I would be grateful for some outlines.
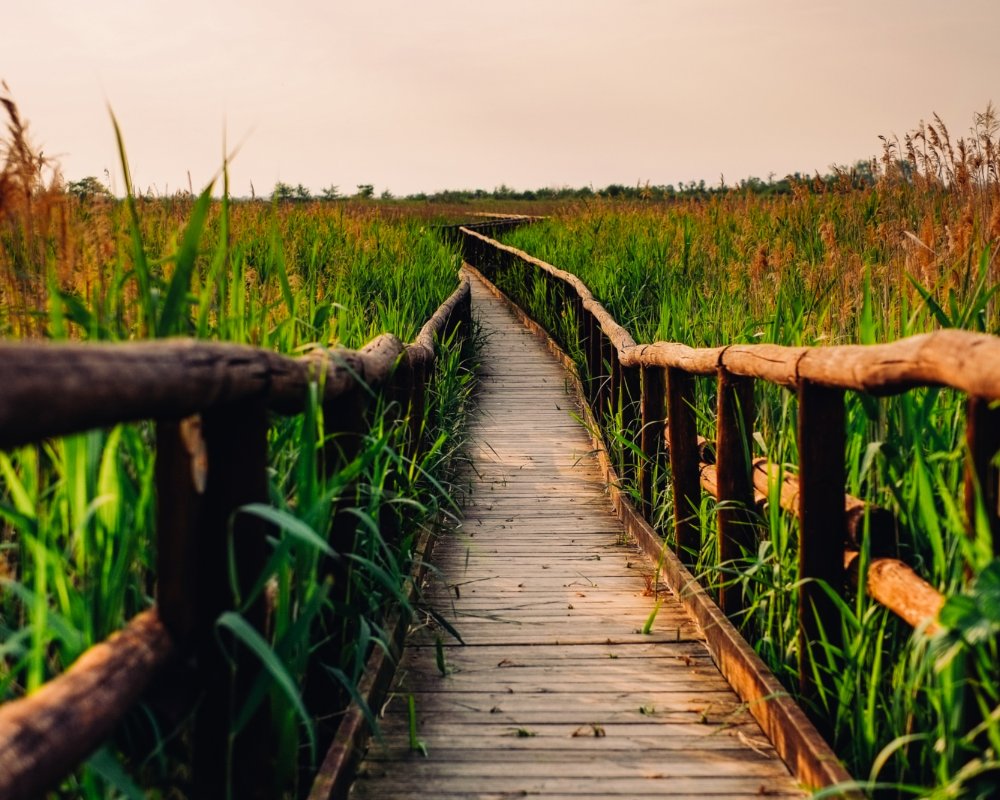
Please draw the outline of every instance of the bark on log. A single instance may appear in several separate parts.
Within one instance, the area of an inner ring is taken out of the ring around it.
[[[106,739],[138,699],[157,671],[174,653],[174,643],[153,608],[138,615],[121,631],[88,650],[63,674],[47,683],[30,696],[0,705],[0,796],[8,800],[30,800],[38,797],[58,782]]]
[[[867,573],[867,594],[915,628],[922,628],[927,635],[933,635],[940,630],[937,615],[945,601],[944,596],[915,573],[913,569],[900,560],[891,558],[875,558],[870,562]],[[846,552],[844,557],[845,569],[851,583],[857,588],[858,582],[859,556],[858,552]]]
[[[354,388],[359,381],[377,385],[387,378],[403,347],[392,335],[376,338],[361,352],[335,350],[293,359],[252,347],[178,340],[108,345],[16,343],[0,345],[0,359],[6,379],[0,384],[0,447],[8,448],[51,437],[142,419],[179,419],[217,407],[264,395],[272,409],[282,413],[296,413],[304,407],[309,382],[325,370],[324,389],[328,398]]]
[[[556,277],[575,290],[598,320],[605,334],[619,350],[618,355],[623,366],[679,368],[696,375],[713,375],[721,367],[735,375],[766,380],[790,388],[797,388],[801,381],[807,380],[824,387],[861,391],[877,395],[895,394],[917,386],[948,386],[988,400],[1000,399],[1000,337],[947,329],[879,345],[848,345],[806,348],[765,344],[694,348],[678,343],[662,342],[636,345],[629,335],[594,297],[580,279],[514,248],[495,242],[472,231],[467,232],[483,244],[516,258]]]
[[[180,339],[126,344],[76,344],[12,343],[0,345],[0,359],[6,379],[0,385],[0,448],[10,448],[42,439],[120,423],[155,418],[177,420],[209,409],[264,394],[273,411],[288,414],[301,412],[308,397],[308,383],[321,378],[327,400],[354,389],[361,382],[374,389],[386,383],[405,347],[396,337],[385,333],[358,350],[317,350],[297,359],[249,346],[200,342]],[[406,351],[410,360],[433,360],[435,340],[469,299],[469,282],[464,279],[458,289],[441,305]]]
[[[844,494],[845,518],[845,543],[853,549],[858,549],[864,536],[865,518],[867,514],[872,553],[886,556],[893,551],[896,520],[888,510],[868,503],[849,494]],[[772,463],[764,458],[756,458],[753,463],[752,479],[758,496],[766,503],[770,498],[771,484],[780,481],[779,504],[782,509],[792,513],[798,513],[799,482],[797,477],[791,474],[778,464]]]

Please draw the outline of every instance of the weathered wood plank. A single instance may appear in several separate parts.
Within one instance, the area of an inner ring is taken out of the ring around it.
[[[421,599],[458,629],[464,644],[430,620],[413,628],[382,727],[386,746],[373,745],[353,797],[468,796],[528,792],[622,796],[664,795],[753,796],[762,790],[795,795],[796,784],[741,702],[721,677],[702,641],[701,631],[657,577],[655,568],[623,536],[586,431],[570,415],[579,413],[565,373],[528,367],[528,359],[542,359],[544,349],[506,314],[491,311],[483,323],[494,328],[482,357],[490,373],[475,421],[465,517],[459,530],[435,546],[435,570],[424,587]],[[429,747],[428,759],[409,753],[408,697],[414,696],[418,731]],[[519,371],[515,389],[494,389],[507,381],[503,370]]]
[[[440,797],[455,793],[462,796],[517,797],[540,794],[548,798],[555,794],[568,796],[595,795],[609,797],[676,796],[722,796],[741,795],[747,798],[786,796],[803,797],[791,778],[719,777],[675,777],[663,769],[646,774],[610,778],[606,780],[568,775],[561,777],[518,777],[515,773],[520,771],[509,766],[498,775],[492,772],[488,774],[429,776],[428,772],[415,757],[411,757],[397,775],[390,768],[369,769],[363,779],[358,781],[352,797],[385,800],[392,797],[409,798],[421,796]],[[486,787],[492,794],[484,792]]]

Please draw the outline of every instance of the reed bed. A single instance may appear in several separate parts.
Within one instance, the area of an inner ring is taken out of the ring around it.
[[[789,195],[766,196],[748,189],[659,203],[595,200],[565,208],[539,224],[510,231],[503,241],[579,276],[638,342],[665,340],[705,346],[745,342],[814,345],[887,341],[944,326],[1000,334],[996,295],[1000,280],[1000,160],[997,115],[989,107],[963,139],[953,140],[939,118],[898,140],[884,140],[884,154],[855,172],[845,170],[827,179],[796,181]],[[986,518],[966,519],[960,501],[966,457],[964,399],[949,391],[924,388],[886,401],[852,394],[848,401],[847,491],[891,510],[898,520],[895,543],[901,556],[950,599],[940,616],[944,631],[935,637],[912,631],[867,597],[863,585],[852,595],[830,586],[841,611],[839,646],[828,642],[818,668],[819,697],[801,699],[859,782],[877,797],[992,797],[1000,777],[1000,683],[997,679],[1000,569]],[[766,532],[756,549],[733,562],[716,562],[714,501],[706,497],[700,510],[702,544],[696,570],[710,586],[724,581],[741,587],[749,607],[737,621],[759,654],[792,692],[797,690],[796,594],[797,520],[772,502],[758,524]],[[793,472],[798,461],[795,396],[757,382],[754,452]],[[573,321],[551,318],[540,286],[520,267],[502,277],[503,287],[573,347]],[[671,540],[672,501],[668,475],[659,474],[656,510],[662,535]],[[698,388],[699,433],[714,437],[714,387],[707,381]],[[620,417],[604,420],[606,438],[619,459],[635,432],[622,432]],[[869,556],[870,542],[862,542],[862,560]]]
[[[198,196],[139,197],[129,179],[128,162],[119,136],[127,196],[118,200],[102,192],[70,194],[55,168],[38,156],[15,105],[4,99],[10,126],[0,154],[0,336],[116,342],[178,335],[250,344],[292,354],[318,347],[357,347],[383,331],[409,341],[457,285],[458,256],[422,217],[365,204],[235,202],[229,198],[226,170]],[[462,443],[461,421],[471,388],[470,347],[446,342],[428,390],[424,446],[417,458],[407,457],[405,410],[382,401],[370,412],[371,430],[331,469],[321,456],[339,451],[338,420],[326,420],[318,400],[299,417],[274,420],[270,433],[270,504],[245,510],[272,523],[272,557],[253,594],[217,622],[221,642],[238,642],[256,654],[261,667],[252,702],[269,704],[278,736],[270,796],[297,796],[306,790],[336,718],[314,720],[311,698],[322,697],[325,709],[350,700],[371,648],[388,646],[382,620],[391,603],[404,603],[416,540],[456,508],[449,479]],[[72,436],[0,454],[0,701],[28,694],[151,604],[155,586],[155,437],[150,423]],[[190,741],[186,709],[198,700],[154,692],[117,734],[55,792],[54,797],[184,797],[189,789]],[[264,592],[269,610],[267,631],[249,632],[240,612]],[[333,523],[350,546],[332,583],[325,565]],[[254,710],[248,706],[231,722],[233,738]]]

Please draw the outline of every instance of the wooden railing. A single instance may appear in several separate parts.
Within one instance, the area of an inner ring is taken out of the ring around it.
[[[703,489],[718,499],[718,564],[724,564],[756,550],[757,529],[747,513],[768,500],[776,480],[780,507],[799,515],[799,686],[805,697],[815,693],[813,664],[821,626],[828,641],[836,638],[838,611],[823,585],[837,589],[850,580],[857,584],[860,534],[867,524],[872,549],[865,582],[869,595],[913,626],[933,633],[944,597],[891,552],[895,520],[886,512],[845,494],[845,391],[887,396],[921,386],[947,386],[968,394],[967,464],[964,502],[968,520],[975,520],[980,502],[993,528],[994,551],[1000,551],[999,474],[991,460],[1000,448],[1000,412],[990,404],[1000,398],[1000,338],[956,330],[941,330],[888,344],[865,346],[791,347],[764,344],[695,348],[677,343],[638,344],[598,301],[578,277],[466,228],[463,245],[466,262],[500,287],[505,270],[519,264],[543,284],[540,290],[529,283],[516,287],[526,295],[511,298],[527,309],[532,298],[543,295],[554,316],[575,320],[575,341],[559,343],[583,355],[583,390],[598,421],[620,413],[622,431],[634,438],[634,448],[624,448],[615,469],[622,480],[637,488],[639,512],[651,531],[654,471],[669,465],[673,496],[675,550],[680,561],[691,565],[701,545],[698,514]],[[752,459],[755,379],[797,392],[799,465],[796,478],[762,459]],[[717,437],[713,447],[698,436],[695,409],[696,376],[716,378]],[[741,611],[742,597],[735,581],[716,585],[719,606],[730,615]],[[754,696],[766,697],[760,681]]]
[[[9,448],[119,423],[153,419],[156,424],[157,557],[155,606],[139,614],[121,631],[85,652],[70,668],[29,696],[0,705],[0,798],[35,798],[57,783],[108,737],[153,681],[185,682],[201,692],[193,735],[193,796],[223,798],[227,772],[232,772],[232,797],[268,797],[272,748],[263,709],[236,739],[231,757],[227,752],[231,715],[248,695],[247,677],[233,677],[213,635],[216,619],[233,605],[227,572],[229,524],[238,583],[245,592],[262,573],[267,557],[267,527],[260,518],[234,513],[245,504],[267,501],[268,414],[296,415],[307,406],[311,384],[320,385],[327,432],[362,436],[368,423],[364,410],[378,395],[389,399],[408,419],[411,456],[419,448],[426,387],[434,363],[436,341],[467,329],[470,310],[469,283],[465,279],[408,345],[385,333],[357,351],[319,351],[294,359],[252,347],[178,340],[116,345],[56,345],[21,343],[0,345],[0,447]],[[243,615],[260,631],[265,630],[263,600]]]

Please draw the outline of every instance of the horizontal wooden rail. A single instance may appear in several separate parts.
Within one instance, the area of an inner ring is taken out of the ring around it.
[[[945,601],[944,596],[916,574],[910,566],[897,559],[877,557],[870,560],[866,576],[867,591],[870,596],[912,626],[930,635],[940,631],[937,616]],[[849,579],[856,588],[859,584],[858,573],[861,555],[857,552],[846,551],[844,557],[844,567]]]
[[[646,525],[654,514],[653,472],[669,460],[674,496],[674,543],[680,560],[691,564],[702,547],[697,519],[702,488],[718,498],[718,564],[733,567],[744,552],[753,552],[756,533],[751,517],[740,515],[740,508],[762,507],[776,489],[779,507],[799,517],[798,564],[800,689],[805,696],[815,696],[813,665],[822,635],[836,644],[838,610],[822,583],[838,591],[848,580],[858,585],[859,547],[864,543],[872,556],[863,583],[871,597],[926,634],[936,632],[944,597],[904,563],[891,557],[896,523],[891,514],[844,494],[845,391],[887,396],[918,387],[947,387],[968,394],[964,511],[970,536],[984,520],[994,532],[993,549],[1000,556],[1000,469],[993,465],[1000,446],[1000,396],[1000,337],[957,330],[940,330],[884,344],[799,347],[759,344],[694,347],[674,342],[636,343],[578,277],[471,230],[463,228],[465,261],[498,286],[507,281],[514,300],[532,308],[543,288],[553,316],[574,321],[561,344],[577,358],[586,395],[598,425],[620,413],[616,435],[645,459],[636,484],[628,486],[640,499]],[[798,393],[797,432],[800,460],[793,474],[752,456],[753,380],[762,380]],[[717,392],[717,464],[704,464],[693,411],[699,384],[692,376],[714,378]],[[641,420],[633,421],[625,403],[637,394],[629,385],[638,369],[642,376]],[[719,602],[727,612],[740,612],[742,598],[725,584],[718,591]],[[631,466],[623,461],[615,470],[629,484]],[[533,268],[526,280],[516,264]],[[660,430],[668,447],[660,448]]]
[[[288,358],[269,351],[246,346],[175,340],[122,344],[0,344],[0,361],[8,378],[0,384],[0,447],[8,448],[51,437],[148,418],[180,418],[263,395],[274,410],[293,414],[304,408],[310,381],[321,380],[327,397],[333,397],[361,385],[378,386],[389,374],[404,348],[395,336],[379,336],[360,351],[315,352],[300,358]]]
[[[920,628],[929,634],[940,630],[935,618],[945,599],[943,595],[921,578],[907,565],[898,559],[877,555],[885,550],[895,522],[887,510],[872,506],[850,495],[844,495],[846,523],[844,533],[844,567],[854,586],[858,585],[858,565],[860,556],[857,547],[866,514],[869,519],[870,532],[883,546],[873,548],[873,557],[869,564],[866,577],[866,588],[870,596],[915,628]],[[755,504],[760,511],[770,498],[771,482],[778,480],[779,467],[757,458],[753,471]],[[797,509],[799,490],[798,480],[793,476],[782,473],[779,502],[782,509],[794,513]],[[702,488],[713,497],[719,497],[717,472],[714,464],[701,463],[700,471]]]
[[[860,545],[867,520],[868,534],[875,553],[885,553],[892,549],[896,523],[894,516],[885,509],[866,502],[849,494],[844,494],[845,532],[847,544],[856,550]],[[761,457],[753,460],[752,478],[755,489],[762,495],[765,501],[769,499],[772,485],[778,484],[779,504],[782,509],[791,513],[797,513],[800,491],[798,478],[780,466]]]
[[[141,613],[122,630],[87,650],[66,672],[47,683],[30,696],[0,705],[0,796],[6,800],[32,800],[42,795],[56,779],[69,771],[92,751],[95,745],[108,737],[125,714],[135,704],[157,673],[176,651],[172,638],[154,609]]]
[[[302,411],[309,395],[309,383],[320,381],[326,401],[363,386],[373,390],[382,387],[403,355],[411,363],[428,363],[434,356],[433,341],[443,331],[456,308],[467,301],[469,286],[465,280],[407,347],[393,334],[381,334],[359,350],[318,349],[295,359],[268,350],[249,346],[178,339],[122,344],[0,343],[0,360],[6,377],[0,384],[0,448],[6,449],[46,438],[142,419],[177,419],[263,395],[272,411],[289,415]]]
[[[1000,399],[1000,337],[950,329],[912,336],[889,344],[798,347],[764,344],[695,348],[681,343],[661,342],[637,345],[628,333],[595,298],[579,278],[556,268],[515,248],[494,241],[466,228],[468,236],[555,277],[574,290],[583,302],[583,307],[594,316],[604,334],[617,350],[622,366],[676,368],[695,375],[714,376],[720,368],[739,376],[760,379],[792,389],[807,381],[826,387],[860,391],[876,395],[894,394],[919,386],[947,386],[975,396],[993,400]]]
[[[322,385],[322,402],[328,407],[327,432],[360,437],[366,429],[365,407],[379,393],[409,410],[409,454],[419,453],[426,382],[435,361],[437,343],[469,328],[471,296],[466,276],[408,345],[385,333],[358,350],[316,350],[296,359],[248,346],[180,340],[107,345],[14,343],[0,345],[0,448],[10,448],[98,427],[143,420],[157,421],[157,476],[158,509],[157,606],[138,615],[126,628],[88,650],[66,671],[29,696],[0,705],[0,798],[34,798],[53,786],[108,737],[162,667],[175,656],[193,664],[195,679],[205,695],[194,728],[192,797],[223,797],[231,759],[235,797],[267,797],[271,780],[266,705],[231,743],[228,720],[250,689],[249,679],[259,667],[252,657],[237,654],[236,677],[217,647],[215,620],[233,605],[226,573],[231,566],[244,594],[258,577],[266,559],[267,526],[258,518],[235,513],[249,502],[267,502],[267,411],[293,415],[305,409],[313,382]],[[243,613],[246,620],[263,631],[265,615],[262,600]],[[225,533],[232,527],[232,554]],[[173,671],[160,680],[178,681]]]

